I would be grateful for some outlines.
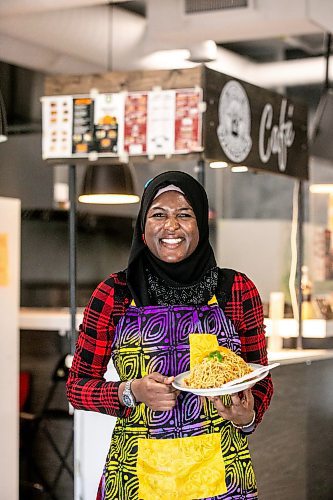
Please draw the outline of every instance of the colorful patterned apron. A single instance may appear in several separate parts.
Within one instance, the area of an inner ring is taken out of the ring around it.
[[[128,418],[118,418],[115,427],[100,486],[98,498],[105,500],[184,500],[203,499],[226,500],[257,499],[257,490],[247,440],[230,422],[219,417],[212,403],[205,398],[201,398],[190,393],[182,392],[178,395],[176,407],[169,412],[153,411],[142,403],[135,407]],[[118,323],[112,348],[113,361],[122,381],[141,377],[152,372],[158,372],[167,376],[174,376],[190,369],[189,333],[209,333],[217,337],[218,343],[240,354],[240,340],[232,324],[218,304],[196,306],[150,306],[140,307],[130,306]]]

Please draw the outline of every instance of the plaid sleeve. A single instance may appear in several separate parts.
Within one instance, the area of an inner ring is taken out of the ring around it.
[[[79,409],[95,411],[115,416],[126,416],[126,410],[120,403],[118,397],[118,389],[120,382],[105,381],[104,377],[111,354],[111,348],[115,330],[113,318],[115,314],[120,315],[125,312],[125,304],[114,302],[114,285],[118,278],[116,274],[111,276],[106,280],[99,284],[93,293],[88,304],[85,309],[82,323],[79,329],[79,334],[72,364],[67,382],[67,397],[74,408]]]
[[[245,275],[241,273],[236,273],[232,288],[231,297],[226,306],[226,314],[232,321],[241,339],[241,350],[242,356],[247,362],[260,364],[264,365],[268,364],[267,356],[264,321],[263,310],[259,293],[253,282]],[[262,420],[263,416],[269,405],[273,394],[273,386],[270,374],[269,375],[254,386],[252,390],[255,402],[256,420],[256,425]]]

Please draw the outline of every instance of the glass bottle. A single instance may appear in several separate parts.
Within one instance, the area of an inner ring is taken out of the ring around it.
[[[312,302],[312,283],[309,277],[309,271],[308,266],[304,265],[302,268],[302,276],[301,280],[302,296],[302,320],[311,319],[316,319],[316,314],[315,309]]]

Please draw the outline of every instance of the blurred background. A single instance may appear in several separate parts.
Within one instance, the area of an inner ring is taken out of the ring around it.
[[[333,75],[330,34],[333,29],[333,4],[328,0],[169,0],[122,1],[98,0],[0,0],[0,89],[7,121],[6,140],[0,144],[0,200],[18,200],[18,204],[1,209],[0,236],[14,231],[15,243],[1,242],[0,254],[4,268],[15,255],[15,268],[1,284],[2,312],[10,316],[2,332],[8,376],[1,389],[11,403],[20,372],[29,378],[24,408],[37,423],[52,384],[58,381],[55,369],[69,350],[69,305],[68,160],[46,162],[42,155],[42,96],[48,94],[47,81],[61,88],[62,79],[73,74],[73,85],[81,80],[89,83],[89,76],[117,72],[164,70],[179,71],[202,64],[214,70],[282,95],[307,107],[308,127],[309,181],[302,182],[304,235],[302,283],[304,296],[309,304],[303,310],[303,320],[321,320],[303,327],[303,347],[328,352],[332,349],[333,321],[333,136],[333,100],[330,88]],[[282,319],[294,319],[289,283],[292,264],[291,236],[297,201],[295,190],[297,179],[254,170],[235,172],[228,165],[217,169],[205,163],[204,180],[210,203],[210,235],[219,266],[234,268],[246,273],[256,284],[262,296],[268,331],[272,332],[270,308],[275,292],[282,294]],[[88,205],[77,202],[77,306],[80,314],[96,285],[109,274],[126,267],[138,205]],[[20,473],[13,467],[12,483],[21,486],[2,498],[58,498],[63,500],[74,498],[73,447],[67,447],[74,423],[70,417],[66,423],[51,423],[62,448],[60,461],[53,447],[40,436],[33,443],[29,441],[39,424],[31,430],[31,423],[20,423],[27,429],[13,455],[13,463],[17,462],[17,449],[21,451]],[[147,180],[164,170],[183,170],[202,180],[197,156],[175,155],[169,157],[135,157],[129,164],[136,192],[140,195]],[[325,478],[323,490],[312,490],[302,476],[296,493],[282,492],[285,499],[328,499],[333,497],[333,487]],[[284,323],[279,331],[280,349],[296,348],[297,327]],[[88,163],[79,163],[76,169],[77,194],[82,190]],[[80,499],[92,499],[83,479],[76,487]],[[66,412],[68,407],[62,388],[56,396],[57,405]],[[64,312],[64,326],[52,322],[52,312]],[[17,435],[18,422],[8,410],[5,417]],[[11,310],[5,299],[12,278],[16,284],[12,291]],[[37,468],[32,467],[29,452],[37,445]],[[281,491],[262,499],[282,498]],[[324,184],[323,193],[310,186]],[[321,467],[328,478],[329,468]],[[38,468],[46,481],[39,479]],[[49,327],[44,323],[49,314]]]

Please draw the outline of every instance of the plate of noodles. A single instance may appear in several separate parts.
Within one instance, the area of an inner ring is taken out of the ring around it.
[[[217,396],[221,395],[234,394],[249,388],[256,384],[257,382],[266,377],[271,369],[279,365],[278,362],[267,366],[251,363],[246,363],[242,358],[232,351],[224,347],[220,347],[216,350],[211,352],[206,356],[189,371],[176,375],[173,385],[176,389],[202,396]]]

